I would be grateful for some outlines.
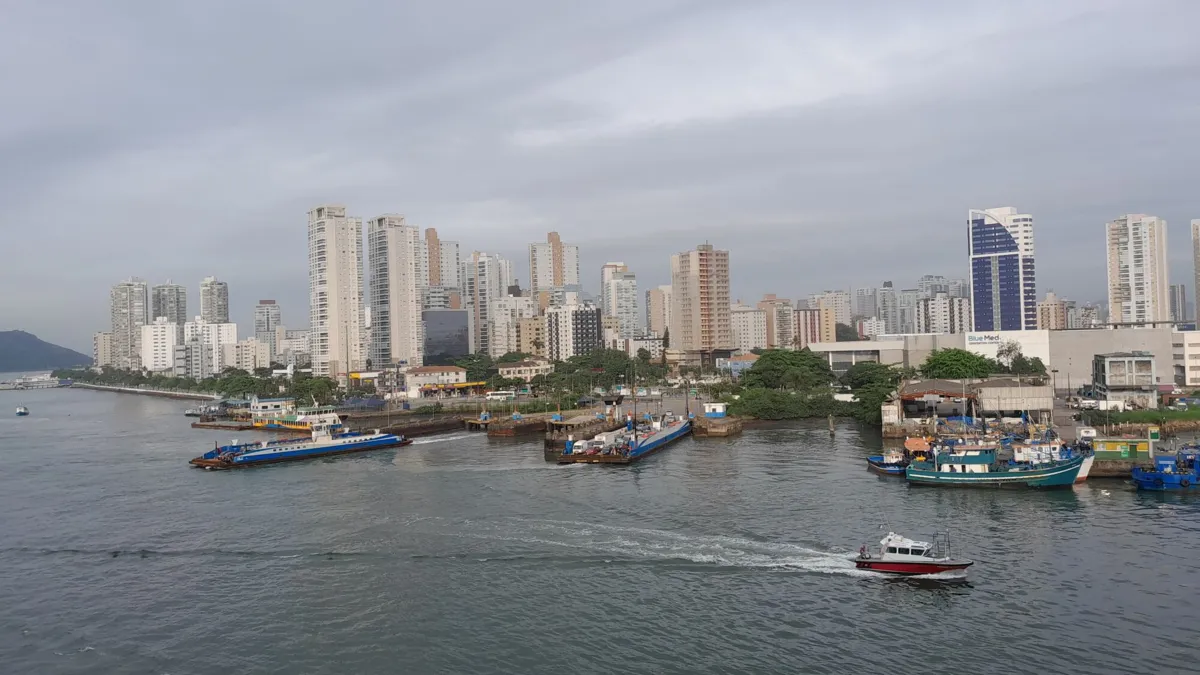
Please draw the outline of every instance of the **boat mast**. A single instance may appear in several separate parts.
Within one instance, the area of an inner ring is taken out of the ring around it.
[[[633,400],[632,413],[632,428],[631,453],[636,450],[637,436],[637,427],[638,423],[637,414],[637,396],[636,373],[636,362],[631,364],[631,387]]]

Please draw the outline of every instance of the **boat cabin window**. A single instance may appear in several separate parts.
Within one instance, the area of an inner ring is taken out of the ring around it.
[[[911,551],[907,548],[898,548],[898,553],[902,555],[908,555]]]
[[[887,553],[896,553],[897,551],[898,550],[894,547],[888,547],[887,549]]]
[[[920,556],[924,555],[925,551],[922,549],[915,548],[911,550],[911,554],[916,556]]]

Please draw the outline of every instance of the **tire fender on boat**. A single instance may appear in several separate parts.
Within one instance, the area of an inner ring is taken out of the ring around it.
[[[1164,485],[1164,480],[1160,477],[1156,478],[1155,477],[1154,483],[1155,485],[1160,487]]]
[[[1186,478],[1182,478],[1180,482],[1180,486],[1183,488],[1187,488],[1191,485],[1190,481]]]

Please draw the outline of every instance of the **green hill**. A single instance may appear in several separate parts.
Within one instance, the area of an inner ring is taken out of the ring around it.
[[[86,365],[90,365],[92,361],[91,357],[63,347],[46,342],[29,333],[18,330],[0,332],[0,372],[16,372],[62,368]]]

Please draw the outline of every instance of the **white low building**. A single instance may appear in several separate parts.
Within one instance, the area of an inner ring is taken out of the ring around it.
[[[436,396],[439,392],[459,390],[467,383],[466,377],[467,373],[466,369],[456,366],[423,366],[408,369],[405,373],[405,388],[409,398],[420,398],[424,396]]]
[[[519,378],[528,383],[536,376],[551,374],[554,370],[554,365],[546,360],[536,359],[510,363],[500,364],[498,370],[501,377],[508,379]]]

